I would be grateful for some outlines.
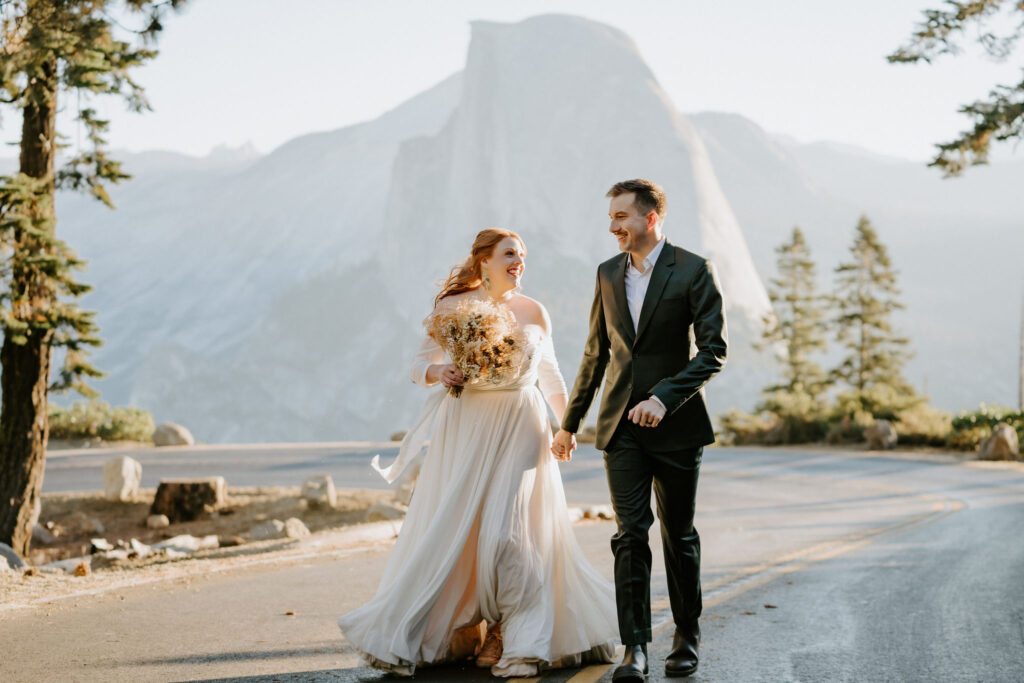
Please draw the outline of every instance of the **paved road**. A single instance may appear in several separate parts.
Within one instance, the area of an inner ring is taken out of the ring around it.
[[[350,444],[323,444],[211,446],[128,449],[107,449],[48,452],[42,492],[103,489],[103,463],[117,455],[128,455],[139,461],[143,468],[142,487],[155,488],[162,478],[224,476],[229,486],[248,486],[269,485],[300,486],[308,475],[324,473],[331,474],[337,486],[359,488],[383,488],[387,484],[368,466],[372,456],[378,452],[386,463],[398,452],[397,443],[387,442],[379,444],[366,443]]]
[[[708,449],[703,468],[697,519],[703,542],[705,604],[701,669],[692,681],[1020,681],[1024,676],[1024,547],[1024,466],[956,463],[934,458],[807,450]],[[380,676],[362,667],[337,635],[334,618],[370,598],[387,555],[388,546],[376,546],[298,563],[264,566],[90,595],[0,614],[0,680],[120,680],[375,681]],[[600,502],[606,495],[597,455],[591,452],[563,468],[569,500]],[[609,523],[582,523],[575,529],[589,559],[610,577]],[[663,572],[653,577],[657,634],[652,653],[656,666],[668,648],[670,636]],[[423,670],[417,681],[483,681],[490,677],[473,669]],[[607,666],[545,674],[543,681],[608,681]],[[331,449],[307,457],[322,466]],[[663,679],[657,665],[650,680]]]

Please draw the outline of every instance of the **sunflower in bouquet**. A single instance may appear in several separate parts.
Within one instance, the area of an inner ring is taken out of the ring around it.
[[[523,353],[523,345],[518,336],[515,318],[510,309],[488,299],[463,298],[455,306],[447,306],[431,314],[426,321],[428,332],[449,354],[453,362],[465,376],[465,384],[479,384],[483,383],[500,384],[518,369]],[[453,386],[447,390],[455,398],[461,397],[463,386]]]

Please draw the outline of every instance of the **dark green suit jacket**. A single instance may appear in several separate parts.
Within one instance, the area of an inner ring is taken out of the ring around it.
[[[568,403],[561,428],[577,433],[603,380],[607,374],[597,425],[596,448],[605,450],[623,416],[631,407],[655,394],[667,408],[666,416],[657,427],[639,429],[644,445],[657,452],[687,449],[714,443],[714,434],[703,396],[702,387],[725,366],[727,350],[726,322],[721,291],[712,263],[666,241],[652,272],[635,333],[626,300],[625,276],[629,255],[623,252],[598,266],[596,291],[590,315],[590,327],[583,358]]]

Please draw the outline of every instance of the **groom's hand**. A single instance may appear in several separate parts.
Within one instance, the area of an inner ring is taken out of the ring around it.
[[[666,410],[664,406],[658,401],[653,398],[649,398],[635,405],[627,414],[628,419],[639,426],[648,427],[656,427],[665,416]]]
[[[554,457],[557,461],[567,462],[571,461],[572,453],[577,447],[575,435],[565,430],[559,430],[553,438],[551,449]]]

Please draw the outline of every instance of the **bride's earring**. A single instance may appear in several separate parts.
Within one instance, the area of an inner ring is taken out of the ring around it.
[[[483,285],[485,289],[489,292],[491,288],[491,282],[489,278],[485,273],[482,278],[483,280]]]

